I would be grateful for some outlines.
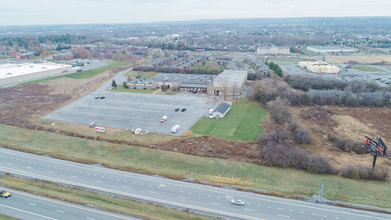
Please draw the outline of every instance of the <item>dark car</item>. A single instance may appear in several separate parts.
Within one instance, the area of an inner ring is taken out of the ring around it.
[[[98,96],[96,97],[95,98],[95,99],[99,99],[99,96]]]
[[[181,111],[184,112],[186,111],[186,108],[182,108]]]
[[[105,99],[105,96],[101,96],[100,99]]]
[[[178,110],[179,112],[179,108],[175,108],[176,113]]]

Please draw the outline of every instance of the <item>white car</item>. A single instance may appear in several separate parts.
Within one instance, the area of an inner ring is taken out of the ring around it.
[[[231,204],[235,205],[244,206],[244,204],[245,204],[243,200],[239,199],[231,199],[230,203],[231,201]]]
[[[180,129],[180,125],[174,125],[171,129],[172,134],[173,133],[175,133]]]

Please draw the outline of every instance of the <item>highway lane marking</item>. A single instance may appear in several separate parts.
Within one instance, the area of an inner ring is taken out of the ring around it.
[[[48,171],[48,173],[50,173],[54,174],[54,172],[52,171]]]
[[[117,218],[121,219],[132,220],[131,218],[123,217],[124,216],[119,216],[109,213],[101,212],[103,211],[94,210],[75,205],[53,200],[53,199],[41,197],[35,195],[31,195],[24,193],[11,190],[7,190],[15,194],[23,195],[24,196],[29,197],[40,200],[46,201],[52,203],[70,207],[77,209],[78,209],[95,213],[108,216]],[[59,220],[58,219],[47,217],[47,218],[55,220]],[[23,212],[29,213],[29,212],[23,210],[19,210]],[[30,213],[39,216],[41,215],[34,213]],[[0,206],[4,206],[5,205],[1,205],[0,203]],[[56,211],[60,211],[62,210],[58,210]],[[45,217],[46,216],[42,216],[43,217]]]
[[[130,190],[130,187],[122,185],[121,187],[125,188],[129,188]]]
[[[76,176],[72,176],[72,175],[69,177],[76,178],[78,178]]]
[[[23,173],[35,176],[39,176],[44,178],[53,179],[59,182],[71,183],[72,186],[72,184],[78,186],[95,189],[101,191],[108,192],[112,192],[116,194],[122,195],[126,195],[130,197],[148,200],[151,201],[155,201],[160,202],[166,204],[174,205],[182,207],[184,206],[188,208],[196,209],[211,212],[227,215],[239,216],[240,217],[250,219],[262,220],[266,220],[267,219],[251,216],[225,211],[207,208],[188,204],[171,201],[160,199],[155,198],[141,195],[130,193],[120,191],[92,185],[65,180],[58,178],[45,176],[40,174],[30,173],[32,172],[23,171],[15,169],[2,166],[0,166],[0,168],[12,170]],[[104,214],[106,213],[101,213]]]
[[[246,208],[243,209],[249,211],[254,211],[254,210]]]
[[[222,204],[211,202],[210,203],[211,204],[216,205],[220,205]]]
[[[12,165],[12,163],[10,162],[6,162],[6,164]]]
[[[5,207],[9,209],[11,209],[25,213],[32,215],[33,215],[44,218],[54,220],[59,220],[57,219],[46,216],[31,212],[27,211],[12,207],[0,204],[0,206]]]
[[[182,199],[188,199],[186,197],[182,197],[178,196],[177,198]]]
[[[34,206],[38,206],[36,204],[32,203],[28,203],[28,204]]]
[[[27,168],[32,169],[32,167],[28,166],[25,167]]]
[[[94,218],[86,217],[86,219],[91,220],[96,220]]]
[[[277,216],[283,217],[290,218],[290,216],[284,215],[279,215]]]
[[[161,193],[153,191],[149,191],[147,192],[158,194],[159,194]]]
[[[64,211],[60,210],[56,210],[57,212],[64,213]]]

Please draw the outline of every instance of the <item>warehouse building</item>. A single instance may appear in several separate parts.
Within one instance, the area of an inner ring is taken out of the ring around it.
[[[22,63],[20,64],[6,64],[0,65],[0,86],[15,83],[36,79],[38,78],[50,76],[71,71],[73,66],[69,65],[52,63]]]
[[[331,46],[309,46],[308,45],[307,50],[317,53],[330,54],[347,54],[356,52],[356,49],[354,48],[349,47]]]
[[[208,86],[208,94],[223,95],[239,95],[243,88],[247,80],[247,71],[233,70],[225,70],[215,78],[213,82],[213,86]]]
[[[300,67],[311,72],[316,73],[339,73],[340,69],[339,67],[333,65],[320,61],[300,61],[299,64]]]

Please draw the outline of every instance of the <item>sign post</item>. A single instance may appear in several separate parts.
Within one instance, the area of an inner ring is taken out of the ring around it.
[[[370,150],[370,151],[374,153],[374,156],[372,168],[372,173],[374,172],[377,156],[384,157],[389,157],[389,154],[387,154],[387,149],[388,149],[381,137],[378,137],[377,140],[379,143],[366,136],[363,146]]]

